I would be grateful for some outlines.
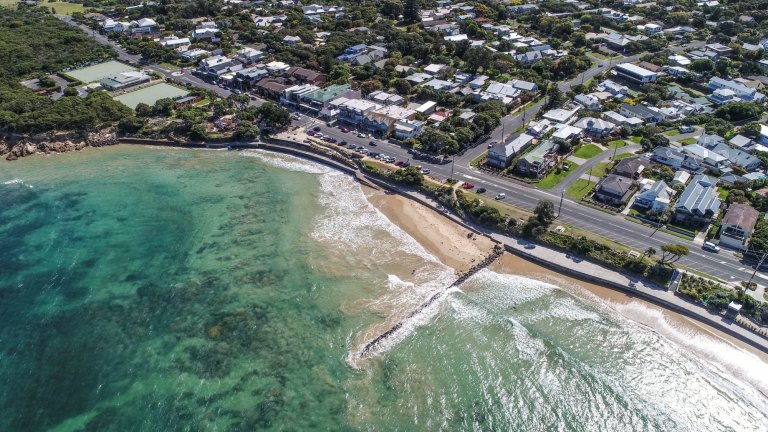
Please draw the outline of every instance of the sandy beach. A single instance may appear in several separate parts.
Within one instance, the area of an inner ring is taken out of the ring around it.
[[[671,337],[687,334],[703,335],[736,346],[752,353],[767,363],[768,354],[726,334],[682,315],[636,297],[601,285],[587,282],[561,274],[512,254],[506,253],[490,267],[497,272],[524,276],[553,284],[577,296],[610,308],[616,313]],[[469,231],[429,208],[396,194],[366,189],[365,193],[371,203],[397,225],[409,234],[446,265],[462,271],[489,254],[493,247],[493,242],[483,236],[471,235]]]

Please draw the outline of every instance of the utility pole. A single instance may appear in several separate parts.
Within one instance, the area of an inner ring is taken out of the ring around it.
[[[564,191],[561,192],[561,197],[559,205],[558,210],[557,218],[559,218],[561,214],[563,202],[564,196]]]
[[[452,160],[451,173],[450,180],[453,180],[454,174],[454,167],[455,157],[456,156],[452,155]]]
[[[589,176],[588,182],[592,183],[591,182],[592,172],[593,167],[590,167]]]
[[[759,262],[755,268],[755,270],[751,276],[746,288],[747,289],[749,289],[754,278],[758,270],[759,270],[767,256],[768,256],[768,252],[765,252]]]

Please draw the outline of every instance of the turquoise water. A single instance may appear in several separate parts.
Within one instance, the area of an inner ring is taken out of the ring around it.
[[[309,163],[264,153],[163,150],[123,146],[0,165],[0,431],[30,431],[431,430],[695,431],[699,430],[764,431],[768,426],[768,366],[749,353],[708,337],[673,327],[640,304],[610,307],[542,282],[484,271],[410,321],[372,357],[360,359],[359,348],[451,280],[452,272],[369,205],[359,187],[348,177]],[[658,319],[657,332],[628,318]]]

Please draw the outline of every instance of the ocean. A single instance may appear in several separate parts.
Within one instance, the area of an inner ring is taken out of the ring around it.
[[[636,302],[618,306],[537,280],[484,270],[414,317],[405,319],[417,305],[452,282],[455,273],[372,206],[352,178],[313,163],[267,152],[189,151],[120,146],[47,157],[33,157],[0,166],[0,431],[251,431],[256,430],[443,431],[768,431],[768,365],[749,352],[701,333],[675,327],[655,310]],[[403,328],[369,354],[361,354],[364,344],[404,318]]]

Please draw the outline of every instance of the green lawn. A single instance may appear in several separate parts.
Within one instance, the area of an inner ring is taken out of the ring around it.
[[[83,4],[73,3],[69,3],[60,1],[41,0],[37,2],[39,6],[49,7],[54,9],[56,15],[71,15],[75,12],[84,12],[85,8]],[[0,0],[0,6],[10,7],[14,7],[20,2],[17,0]]]
[[[549,189],[553,188],[557,185],[579,166],[579,165],[570,161],[569,160],[568,164],[571,168],[567,171],[562,169],[558,174],[556,169],[551,172],[546,176],[539,182],[536,184],[540,187],[544,189]]]
[[[637,144],[641,143],[642,137],[637,136],[633,136],[629,138],[630,140],[631,141]]]
[[[598,163],[594,165],[592,169],[591,168],[592,177],[597,178],[602,178],[607,172],[609,168],[612,164],[611,162],[601,162],[603,163]],[[589,173],[588,171],[587,174]]]
[[[619,56],[613,56],[611,57],[606,55],[599,52],[591,52],[590,54],[596,58],[603,60],[616,59],[620,59],[623,57]]]
[[[574,154],[574,156],[583,159],[589,159],[603,152],[601,148],[594,144],[589,144],[587,145],[582,145]]]
[[[623,154],[618,154],[612,159],[616,160],[620,160],[622,159],[636,156],[636,154],[632,153],[621,153]]]
[[[721,200],[725,200],[729,194],[730,191],[728,189],[722,188],[718,188],[718,198]]]
[[[662,133],[663,135],[668,136],[673,136],[681,134],[677,128],[673,128],[675,129],[670,129],[663,132]]]
[[[579,201],[597,185],[597,183],[582,179],[577,179],[575,183],[574,183],[566,190],[565,195],[574,200]]]
[[[609,148],[610,149],[615,149],[625,147],[627,144],[625,140],[615,140],[606,144],[605,147]]]
[[[680,143],[684,145],[691,145],[696,143],[696,138],[687,138],[679,140]]]

